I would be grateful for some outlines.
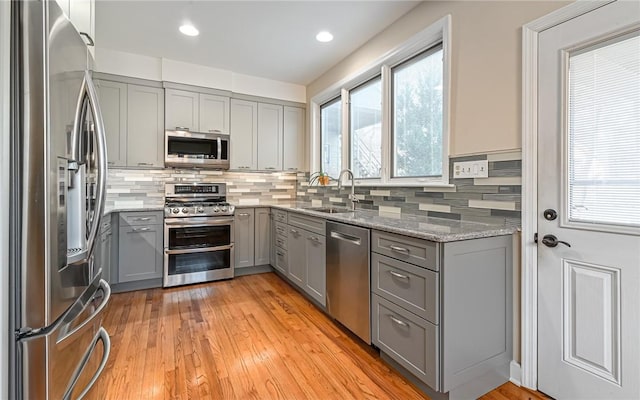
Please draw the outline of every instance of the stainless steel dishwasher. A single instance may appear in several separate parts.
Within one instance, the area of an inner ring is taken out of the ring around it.
[[[326,225],[326,235],[327,239],[326,252],[326,295],[326,301],[329,314],[339,322],[367,343],[371,344],[370,300],[370,230],[362,228],[328,221]]]

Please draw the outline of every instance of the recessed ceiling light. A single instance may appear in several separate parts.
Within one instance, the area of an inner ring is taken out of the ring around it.
[[[321,31],[316,35],[316,39],[320,42],[329,42],[333,40],[333,36],[330,32],[326,31]]]
[[[190,24],[184,24],[179,27],[179,31],[185,35],[190,36],[198,36],[199,34],[199,30],[192,25]]]

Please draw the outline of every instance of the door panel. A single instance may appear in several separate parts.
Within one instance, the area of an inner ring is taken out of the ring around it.
[[[136,85],[128,85],[127,144],[127,166],[141,166],[146,167],[153,166],[164,167],[164,102],[163,89]]]
[[[617,1],[539,33],[538,83],[538,151],[538,390],[558,399],[621,399],[640,398],[640,386],[637,378],[640,374],[640,269],[640,228],[635,221],[635,214],[640,208],[640,197],[634,194],[638,189],[640,139],[640,50],[624,42],[638,36],[640,27],[640,2]],[[546,210],[557,210],[556,218]]]
[[[228,97],[204,94],[199,94],[199,130],[202,132],[218,132],[228,134],[229,132],[229,125],[230,113],[229,109],[230,101]]]
[[[231,144],[230,157],[231,169],[253,170],[257,169],[258,148],[257,137],[257,103],[243,100],[231,99],[231,127],[230,136]]]

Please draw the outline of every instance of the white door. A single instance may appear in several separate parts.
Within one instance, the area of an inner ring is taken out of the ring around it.
[[[542,32],[539,36],[538,200],[538,390],[558,399],[640,399],[640,10],[640,1],[617,1]]]

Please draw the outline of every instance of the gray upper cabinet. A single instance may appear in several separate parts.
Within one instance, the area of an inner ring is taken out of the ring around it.
[[[166,121],[165,125],[167,130],[174,130],[178,127],[192,131],[199,131],[199,94],[194,92],[172,89],[165,89],[166,103]]]
[[[96,85],[98,92],[105,127],[108,159],[108,165],[111,167],[122,167],[127,166],[127,84],[118,82],[96,80]]]
[[[127,166],[164,167],[164,96],[163,89],[159,88],[128,84],[127,143]]]
[[[270,264],[271,254],[271,217],[269,208],[256,208],[254,213],[255,217],[255,227],[254,244],[255,248],[254,255],[254,265],[266,265]]]
[[[304,169],[304,134],[305,110],[301,108],[284,106],[284,130],[283,169],[287,171],[296,171]]]
[[[258,103],[258,169],[263,170],[282,170],[283,164],[283,159],[282,155],[283,151],[283,106],[263,103]]]
[[[199,93],[199,126],[198,130],[202,132],[217,132],[227,134],[229,133],[230,117],[230,101],[229,97]]]
[[[230,169],[253,170],[257,169],[258,149],[257,135],[258,103],[249,101],[235,99],[231,99],[231,105],[230,148]]]
[[[106,135],[108,158],[108,167],[164,167],[164,90],[158,86],[139,85],[123,82],[97,79],[96,84],[100,100]]]
[[[234,241],[235,263],[235,268],[249,267],[254,265],[254,251],[255,241],[254,236],[255,216],[254,209],[240,209],[235,213],[234,224]]]

